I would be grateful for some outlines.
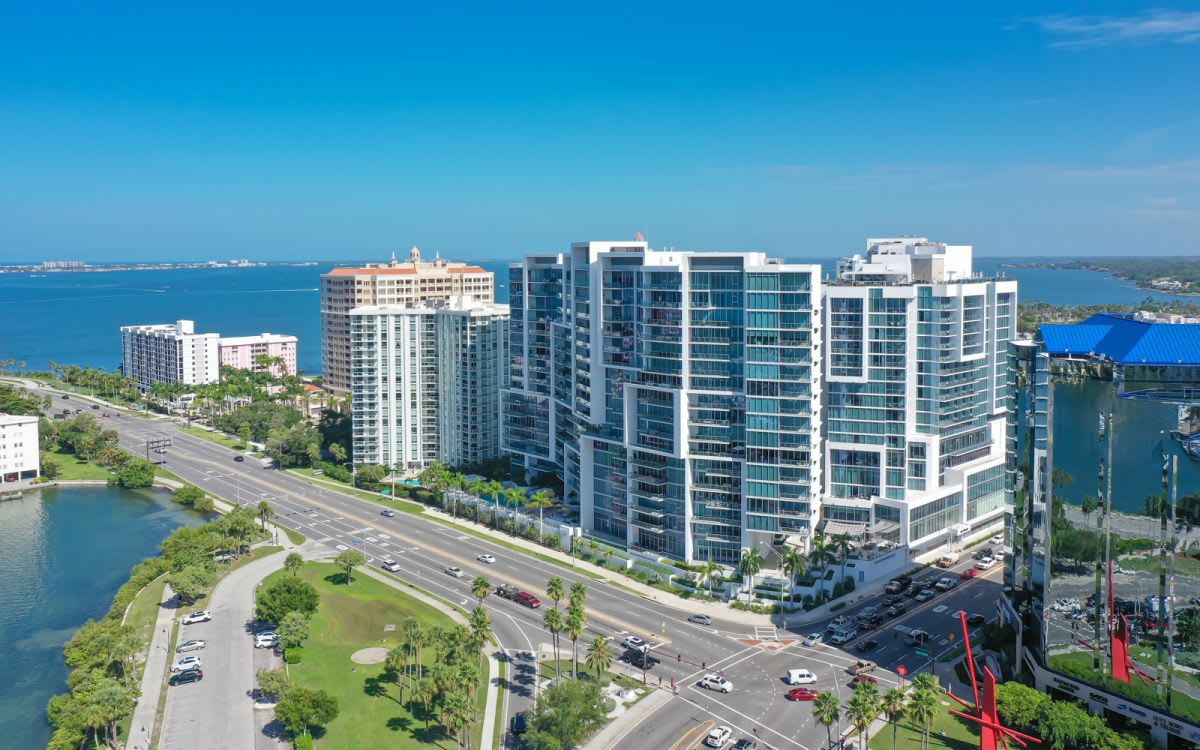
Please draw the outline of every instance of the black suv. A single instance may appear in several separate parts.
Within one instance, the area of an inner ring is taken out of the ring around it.
[[[202,681],[203,677],[203,672],[199,669],[189,669],[180,672],[174,675],[170,678],[169,683],[174,686]]]
[[[511,724],[511,731],[513,735],[521,735],[525,734],[528,728],[527,712],[518,712],[512,717]]]
[[[620,660],[625,662],[637,669],[644,669],[648,670],[660,662],[659,660],[647,653],[639,650],[629,649],[622,656]]]
[[[992,550],[991,548],[984,548],[977,551],[972,555],[973,559],[977,560],[981,560],[988,557],[993,557]]]

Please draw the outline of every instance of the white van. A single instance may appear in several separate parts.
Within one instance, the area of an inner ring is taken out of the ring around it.
[[[788,685],[795,685],[812,684],[816,682],[816,676],[810,671],[806,669],[798,669],[789,669],[786,679]]]

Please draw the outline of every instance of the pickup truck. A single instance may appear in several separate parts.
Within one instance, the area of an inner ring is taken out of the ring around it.
[[[521,591],[517,587],[506,584],[501,584],[495,589],[495,594],[501,598],[512,600],[514,600]]]
[[[885,587],[884,591],[888,594],[897,594],[907,589],[911,583],[911,579],[907,577],[903,577],[890,580]]]
[[[860,660],[849,666],[847,670],[850,675],[857,675],[866,673],[874,670],[878,667],[873,661],[865,660]]]

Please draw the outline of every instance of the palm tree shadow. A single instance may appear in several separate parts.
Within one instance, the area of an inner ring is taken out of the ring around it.
[[[363,691],[366,695],[377,698],[386,698],[391,700],[400,706],[404,705],[398,697],[391,695],[388,689],[389,685],[395,684],[395,673],[389,670],[385,670],[384,672],[378,675],[365,678],[364,682]]]
[[[332,585],[347,585],[348,581],[348,577],[346,573],[342,572],[343,573],[333,573],[324,577],[324,580]]]

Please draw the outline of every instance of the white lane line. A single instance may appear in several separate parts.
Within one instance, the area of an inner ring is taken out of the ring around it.
[[[759,722],[751,717],[726,705],[721,704],[721,708],[731,712],[749,721],[756,726],[761,727],[763,731],[776,735],[781,739],[803,750],[811,750],[808,747]],[[717,714],[714,710],[684,696],[680,696],[699,708],[713,714]],[[748,735],[753,734],[757,737],[757,733],[748,732],[734,723],[723,720],[743,734]],[[702,694],[710,692],[706,690],[702,691],[693,685],[687,685],[691,690]],[[712,695],[706,697],[712,698]]]

